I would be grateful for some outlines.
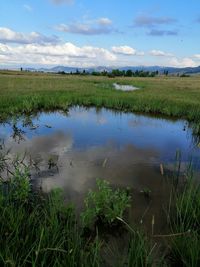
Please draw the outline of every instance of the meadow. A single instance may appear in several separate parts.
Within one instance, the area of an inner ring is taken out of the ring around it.
[[[194,121],[198,122],[200,118],[200,76],[186,77],[173,77],[131,78],[114,78],[90,76],[78,75],[65,75],[21,72],[1,71],[0,74],[0,118],[2,119],[10,115],[18,113],[30,113],[34,111],[47,110],[63,109],[67,110],[69,106],[76,105],[103,107],[110,108],[118,110],[134,112],[142,112],[179,118],[184,118],[190,121]],[[113,83],[117,83],[122,84],[126,84],[135,86],[141,88],[141,90],[126,92],[118,91],[113,88]]]

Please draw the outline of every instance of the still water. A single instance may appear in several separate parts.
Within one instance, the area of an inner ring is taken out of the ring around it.
[[[0,125],[0,139],[4,141],[4,149],[9,149],[8,156],[12,158],[15,154],[23,157],[32,163],[31,173],[36,185],[42,188],[45,193],[54,188],[61,187],[64,192],[66,200],[74,201],[81,208],[83,198],[89,188],[94,188],[96,178],[106,179],[114,186],[130,187],[133,193],[133,211],[135,220],[141,221],[145,220],[150,223],[152,214],[160,218],[161,207],[169,193],[166,182],[160,171],[160,163],[164,166],[164,173],[173,171],[176,151],[181,151],[182,169],[190,161],[191,155],[197,166],[200,150],[194,140],[191,129],[187,127],[187,122],[182,120],[171,120],[129,113],[115,112],[111,110],[79,107],[75,107],[66,112],[40,113],[34,116],[16,119]],[[151,200],[148,204],[141,191],[147,188],[151,193]]]
[[[126,91],[130,91],[139,90],[140,88],[130,85],[123,85],[115,83],[113,85],[116,90]]]

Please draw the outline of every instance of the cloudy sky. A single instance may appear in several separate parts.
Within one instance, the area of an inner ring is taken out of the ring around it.
[[[52,66],[61,65],[77,67],[110,66],[124,66],[153,65],[183,67],[200,65],[200,0],[194,0],[187,1],[177,0],[160,1],[156,0],[142,0],[138,1],[132,0],[103,0],[99,1],[91,0],[9,0],[0,2],[0,68],[8,67],[12,68],[21,66],[25,67]]]

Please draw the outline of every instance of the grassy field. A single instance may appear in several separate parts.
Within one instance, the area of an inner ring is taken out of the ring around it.
[[[80,105],[112,108],[117,110],[143,112],[176,117],[181,118],[185,118],[191,121],[200,121],[200,76],[186,77],[166,77],[144,78],[113,78],[89,76],[47,74],[37,73],[16,72],[6,71],[0,71],[0,115],[1,119],[11,114],[36,111],[40,110],[61,109],[66,109],[72,105]],[[118,91],[114,90],[112,84],[115,82],[122,84],[128,84],[136,86],[142,89],[137,91],[127,92]]]

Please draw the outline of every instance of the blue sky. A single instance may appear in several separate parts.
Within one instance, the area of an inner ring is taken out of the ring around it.
[[[200,1],[194,0],[189,1],[171,0],[166,1],[148,0],[139,1],[129,0],[120,1],[114,0],[103,0],[99,1],[89,0],[14,0],[10,1],[2,1],[0,5],[0,67],[35,66],[50,66],[60,65],[80,67],[89,67],[101,65],[110,66],[119,66],[154,65],[182,67],[200,65]]]

